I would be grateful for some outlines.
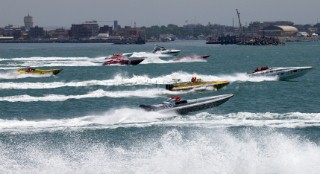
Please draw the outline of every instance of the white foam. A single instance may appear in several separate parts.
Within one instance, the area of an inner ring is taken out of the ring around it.
[[[18,58],[0,58],[0,61],[68,61],[72,60],[81,61],[90,61],[95,60],[95,61],[99,60],[103,60],[105,57],[90,58],[88,57],[22,57]]]
[[[102,66],[102,64],[105,60],[105,57],[101,57],[92,58],[86,57],[21,57],[19,58],[0,58],[0,62],[6,61],[6,63],[4,63],[0,64],[2,70],[3,69],[16,69],[20,67],[26,67],[30,66],[35,67],[52,67],[75,66]],[[171,57],[168,55],[158,54],[154,54],[150,52],[134,52],[131,58],[145,58],[145,60],[140,64],[157,64],[170,63],[193,62],[207,62],[204,60],[183,59],[179,61],[173,61],[172,59],[164,60],[160,59],[163,58],[167,58]],[[107,58],[113,55],[109,55],[108,54]]]
[[[11,69],[10,71],[4,72],[0,72],[0,79],[13,79],[30,78],[41,78],[53,76],[52,74],[40,74],[42,75],[38,74],[21,74],[16,70],[12,71]],[[6,86],[11,83],[10,82],[8,83],[1,83],[5,86]],[[1,90],[1,86],[0,88]]]
[[[171,63],[169,61],[163,60],[158,57],[150,57],[145,59],[139,64],[158,64]]]
[[[177,174],[206,173],[280,173],[317,173],[320,169],[320,149],[319,145],[293,135],[288,135],[276,132],[277,131],[255,132],[250,130],[234,133],[223,130],[212,130],[203,132],[196,130],[185,132],[173,128],[165,131],[155,132],[145,132],[136,139],[130,138],[130,140],[122,139],[123,143],[117,144],[114,139],[108,138],[105,142],[95,137],[76,137],[69,134],[65,135],[68,139],[64,140],[54,139],[50,139],[50,136],[27,142],[24,140],[11,143],[0,142],[0,172],[5,173],[116,173],[173,173]],[[131,135],[131,133],[127,131],[126,136]],[[120,131],[118,134],[124,136]],[[132,136],[137,136],[133,132]]]
[[[128,98],[132,97],[151,98],[158,97],[162,95],[168,94],[172,95],[184,93],[182,92],[175,92],[157,88],[152,88],[150,89],[143,89],[127,91],[107,91],[99,89],[100,90],[93,91],[86,94],[78,95],[66,95],[50,94],[42,96],[19,95],[14,96],[10,96],[0,97],[0,101],[15,102],[49,102],[64,101],[72,99],[76,99],[97,98],[101,98],[105,97],[114,98]]]
[[[131,58],[134,57],[144,57],[148,59],[149,58],[169,58],[170,56],[171,55],[159,54],[155,54],[151,52],[133,52],[133,56],[132,54]]]
[[[207,62],[207,60],[202,58],[198,58],[186,57],[182,57],[182,58],[177,59],[179,60],[170,60],[178,63],[185,62]]]
[[[192,77],[202,78],[204,80],[208,81],[227,80],[231,82],[243,82],[248,81],[253,82],[272,81],[277,80],[277,78],[271,77],[251,77],[244,73],[239,73],[231,75],[206,75],[195,73],[189,73],[180,71],[169,74],[156,77],[150,77],[147,75],[133,75],[132,77],[122,74],[116,74],[113,79],[103,80],[76,81],[70,82],[54,82],[44,83],[38,82],[34,83],[24,82],[18,83],[12,82],[8,82],[0,83],[0,89],[48,89],[64,87],[73,87],[96,86],[113,86],[115,85],[120,86],[143,85],[152,85],[173,83],[173,79],[179,79],[183,82],[190,81]],[[49,76],[37,75],[21,75],[16,72],[10,72],[6,73],[0,74],[0,79],[10,79],[32,77],[47,77]]]
[[[163,122],[163,124],[178,125],[182,126],[192,124],[190,125],[210,128],[229,127],[239,127],[237,126],[244,127],[244,126],[251,127],[261,127],[284,128],[292,128],[307,127],[320,126],[320,113],[303,113],[297,112],[278,114],[280,113],[252,113],[246,112],[232,113],[223,115],[219,114],[211,114],[206,112],[202,112],[188,117],[181,117],[176,119]]]
[[[95,58],[83,57],[23,57],[19,58],[1,58],[0,61],[7,61],[6,63],[0,64],[2,68],[7,69],[7,67],[12,68],[25,67],[29,66],[36,67],[46,67],[77,66],[101,66],[104,61],[105,61],[105,57],[100,57]],[[175,61],[169,60],[163,60],[159,58],[165,58],[169,57],[168,55],[154,54],[150,52],[134,52],[131,58],[147,58],[141,63],[143,64],[156,63],[176,63]],[[184,60],[186,61],[181,61],[184,62],[190,62],[190,60]],[[113,55],[109,55],[108,54],[107,58]],[[19,66],[16,65],[18,64]]]
[[[213,81],[226,80],[232,82],[244,82],[248,81],[253,82],[270,81],[274,81],[278,79],[275,77],[251,77],[246,73],[237,73],[229,75],[225,74],[209,75],[202,74],[196,73],[189,73],[181,71],[177,71],[179,72],[174,72],[171,74],[153,78],[154,79],[158,79],[156,80],[161,81],[171,79],[179,79],[183,82],[185,82],[190,81],[192,77],[195,77],[200,78],[206,81]]]
[[[175,63],[180,63],[197,62],[208,62],[204,59],[197,59],[187,58],[183,58],[177,61],[174,60],[174,58],[162,57],[158,57],[160,56],[156,54],[146,58],[143,62],[140,63],[143,64],[158,64]],[[161,58],[166,58],[165,60]]]
[[[6,67],[15,68],[22,67],[26,67],[30,66],[35,67],[51,67],[72,66],[101,66],[104,61],[104,57],[91,58],[87,57],[31,57],[25,58],[27,57],[24,57],[20,58],[6,58],[0,59],[0,61],[7,61],[6,63],[0,64],[1,66]]]
[[[111,129],[121,127],[148,127],[154,125],[164,126],[183,127],[217,128],[240,127],[259,127],[282,128],[300,128],[320,126],[320,113],[302,113],[298,112],[278,114],[280,113],[250,113],[244,112],[225,114],[210,114],[206,112],[202,112],[195,115],[189,114],[191,115],[181,116],[174,113],[164,114],[153,112],[147,112],[140,109],[126,108],[122,108],[120,109],[112,109],[102,114],[85,116],[76,118],[64,119],[31,120],[8,120],[0,119],[0,132],[23,132],[28,133],[46,131],[54,131],[68,129],[82,130],[85,129]]]
[[[73,129],[73,130],[94,129],[101,129],[108,128],[112,129],[118,127],[136,127],[143,126],[143,123],[151,124],[155,122],[161,121],[162,119],[167,118],[175,116],[171,114],[165,114],[154,112],[147,112],[141,109],[125,108],[121,108],[119,109],[112,109],[104,113],[96,115],[91,115],[82,117],[66,119],[56,119],[34,120],[8,120],[0,119],[0,132],[21,133],[32,133],[46,131],[51,131],[68,130]]]

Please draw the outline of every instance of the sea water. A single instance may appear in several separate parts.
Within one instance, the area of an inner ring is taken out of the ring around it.
[[[177,63],[172,57],[152,54],[154,43],[148,43],[144,45],[115,45],[104,43],[78,44],[74,43],[26,44],[0,44],[0,173],[222,173],[318,173],[320,169],[320,46],[320,42],[288,43],[283,46],[264,46],[206,45],[204,41],[174,41],[176,42],[157,43],[165,47],[182,50],[178,57],[208,54],[210,58],[201,60],[183,59]],[[235,95],[229,101],[217,107],[183,115],[172,113],[167,114],[144,111],[138,108],[139,104],[154,104],[162,102],[173,95],[188,99],[231,93]],[[251,77],[246,74],[261,66],[277,67],[296,66],[312,66],[315,68],[303,76],[289,81],[280,81],[271,77]],[[165,84],[172,83],[172,78],[187,82],[194,76],[208,81],[217,80],[228,80],[231,84],[217,91],[210,90],[185,92],[174,92],[165,90]],[[144,61],[136,66],[101,66],[105,58],[113,53],[134,52],[133,57],[146,57]],[[28,66],[44,69],[63,68],[62,72],[55,76],[29,75],[19,75],[17,68]]]

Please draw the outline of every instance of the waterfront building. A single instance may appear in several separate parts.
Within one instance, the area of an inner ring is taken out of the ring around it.
[[[108,39],[108,42],[111,42],[117,44],[144,44],[145,42],[145,30],[138,28],[133,28],[129,26],[125,26],[125,27],[113,32],[112,37],[111,35]]]
[[[48,30],[49,37],[50,35],[51,40],[65,40],[69,39],[69,34],[68,30],[67,30],[63,28],[57,28],[57,29],[49,31]]]
[[[255,36],[253,37],[258,37],[260,34],[260,30],[262,30],[264,26],[263,25],[261,22],[255,21],[256,22],[251,22],[247,28],[246,29],[246,35]]]
[[[290,21],[271,21],[263,22],[256,21],[249,23],[249,24],[245,31],[247,35],[253,36],[257,36],[261,34],[260,31],[267,27],[274,26],[294,26],[294,23]]]
[[[320,23],[318,23],[313,26],[315,28],[315,32],[318,34],[320,34]]]
[[[283,36],[287,37],[287,36],[291,37],[292,36],[296,36],[297,32],[298,34],[298,29],[296,27],[290,26],[269,26],[262,29],[262,31],[263,35],[268,36],[282,37]]]
[[[19,27],[12,25],[7,25],[9,26],[5,26],[2,33],[4,37],[5,36],[11,37],[10,36],[14,37],[14,39],[17,39],[21,37],[22,35],[22,29]]]
[[[31,27],[32,29],[33,25],[33,17],[28,14],[28,16],[25,16],[24,19],[24,25],[26,30],[29,31]]]
[[[14,37],[12,36],[1,36],[0,34],[0,42],[3,41],[10,41],[14,40]]]
[[[43,28],[44,27],[40,27],[37,26],[30,28],[29,33],[29,37],[35,39],[39,39],[44,37],[45,36],[45,32]]]
[[[74,38],[75,39],[89,39],[90,37],[97,36],[99,33],[99,26],[97,22],[98,21],[86,21],[85,23],[81,24],[72,24],[72,26],[70,32],[70,37]]]
[[[114,31],[118,31],[120,28],[119,24],[118,26],[118,21],[116,20],[114,20],[114,29],[113,27]]]
[[[72,24],[72,26],[70,30],[70,37],[74,39],[82,39],[91,37],[91,32],[81,24]]]
[[[90,31],[92,36],[97,36],[99,33],[99,26],[97,22],[98,21],[86,21],[86,22],[82,24],[82,25]]]
[[[107,33],[111,35],[113,31],[112,27],[111,27],[107,25],[102,26],[104,27],[100,27],[99,33]]]
[[[119,30],[120,31],[114,32],[116,36],[117,35],[118,35],[126,37],[133,37],[135,38],[140,37],[144,37],[145,35],[145,30],[144,30],[137,28],[133,28],[129,26],[125,26],[124,28]]]

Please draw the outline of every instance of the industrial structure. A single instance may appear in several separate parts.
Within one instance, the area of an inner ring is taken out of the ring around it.
[[[28,31],[32,28],[34,23],[33,22],[33,17],[28,14],[28,15],[24,17],[24,25],[26,30]]]
[[[280,37],[283,36],[294,36],[298,33],[298,29],[296,27],[292,26],[282,26],[273,25],[263,28],[261,32],[266,36]]]

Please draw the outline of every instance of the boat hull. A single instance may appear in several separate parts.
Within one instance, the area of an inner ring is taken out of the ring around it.
[[[164,113],[169,112],[176,112],[180,114],[186,114],[190,112],[194,112],[210,108],[221,105],[222,104],[229,100],[233,95],[234,94],[226,94],[222,95],[214,96],[210,97],[206,97],[197,99],[189,100],[185,100],[178,103],[174,103],[153,105],[140,105],[141,108],[147,111],[151,111],[164,112]]]
[[[185,91],[194,89],[209,88],[207,87],[212,88],[217,90],[220,89],[229,84],[229,82],[227,81],[203,81],[199,82],[188,82],[172,84],[168,84],[166,85],[166,89],[172,91]]]
[[[21,69],[17,71],[21,74],[33,74],[42,75],[51,74],[56,75],[62,71],[64,69],[57,69],[47,70],[35,69],[32,71],[28,72],[24,70],[21,70]]]
[[[304,75],[312,69],[314,68],[310,66],[306,66],[308,67],[284,67],[274,68],[270,68],[266,70],[261,71],[248,74],[250,75],[248,76],[265,76],[272,77],[272,76],[276,77],[280,80],[288,80],[300,77]]]
[[[105,65],[117,65],[115,64],[124,65],[137,65],[141,63],[144,59],[131,59],[125,60],[127,59],[115,60],[114,60],[110,59],[112,60],[108,60],[102,64]]]

